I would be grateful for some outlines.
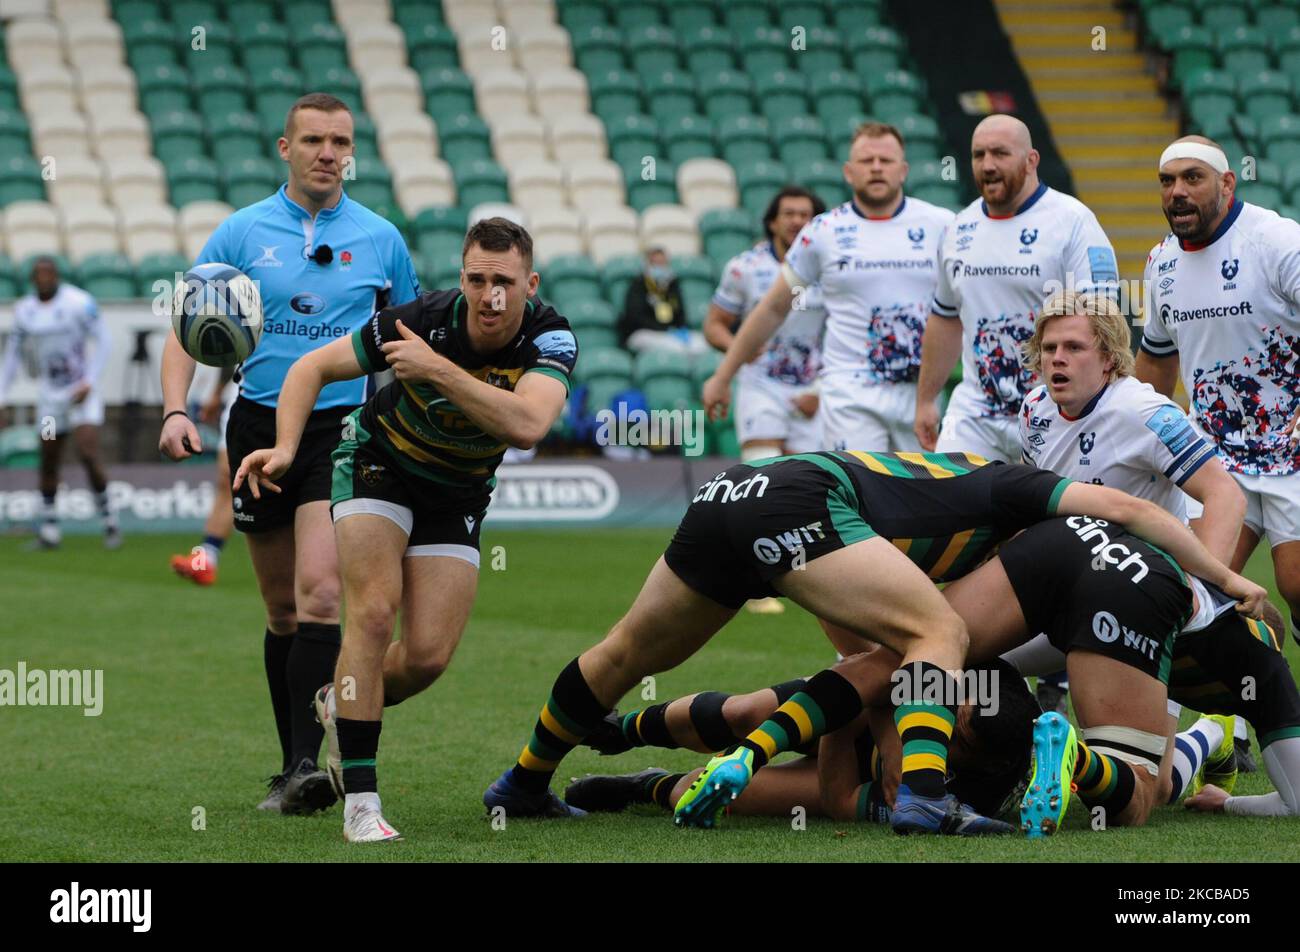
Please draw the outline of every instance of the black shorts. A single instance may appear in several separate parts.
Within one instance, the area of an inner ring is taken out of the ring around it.
[[[458,558],[478,567],[480,563],[480,533],[489,498],[483,490],[467,493],[448,488],[445,492],[436,484],[406,472],[383,453],[351,440],[343,440],[335,450],[330,510],[335,521],[356,513],[380,515],[402,527],[409,537],[405,557],[436,556]]]
[[[1031,527],[1002,545],[999,556],[1024,614],[1030,632],[1045,632],[1053,646],[1066,654],[1075,648],[1095,652],[1128,664],[1168,684],[1174,639],[1191,613],[1192,595],[1183,573],[1167,555],[1118,527],[1083,516],[1048,520]]]
[[[1230,609],[1204,629],[1180,635],[1174,645],[1172,674],[1169,683],[1169,698],[1198,712],[1242,716],[1256,729],[1261,749],[1279,738],[1300,736],[1300,692],[1282,652],[1279,636],[1261,622],[1248,619]]]
[[[276,483],[281,493],[262,491],[261,499],[254,498],[246,481],[234,495],[232,502],[235,528],[248,533],[264,532],[294,524],[295,510],[308,502],[329,500],[332,471],[330,455],[340,439],[343,418],[356,408],[351,406],[339,406],[312,412],[308,419],[294,460],[288,471]],[[256,403],[240,396],[231,407],[226,432],[226,449],[232,470],[239,466],[244,457],[255,450],[274,447],[276,440],[275,408]]]
[[[773,579],[826,554],[876,535],[859,514],[856,493],[846,475],[830,462],[820,465],[804,459],[782,459],[755,465],[739,464],[727,469],[699,488],[664,555],[667,566],[690,588],[727,607],[740,608],[747,600],[779,594],[770,586]]]

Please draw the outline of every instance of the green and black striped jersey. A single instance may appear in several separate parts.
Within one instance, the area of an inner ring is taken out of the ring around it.
[[[889,540],[935,581],[948,581],[963,576],[984,561],[998,544],[1029,525],[1054,516],[1062,493],[1071,481],[1054,473],[1021,464],[992,463],[972,454],[836,452],[814,454],[834,460],[850,479],[857,494],[859,514],[878,535]]]
[[[577,356],[577,343],[566,319],[548,305],[536,300],[527,301],[521,327],[512,341],[495,353],[479,354],[471,348],[466,325],[467,302],[458,289],[423,293],[412,302],[383,310],[352,335],[353,349],[362,368],[369,373],[388,369],[382,344],[402,339],[396,328],[397,319],[439,353],[478,379],[512,392],[526,373],[540,373],[558,379],[568,388]],[[432,385],[397,380],[380,390],[356,413],[357,443],[381,452],[408,473],[431,482],[476,492],[489,491],[495,484],[494,472],[504,456],[507,444],[485,432]]]

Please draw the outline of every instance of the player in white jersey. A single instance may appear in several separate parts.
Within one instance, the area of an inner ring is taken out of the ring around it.
[[[717,373],[704,386],[704,404],[711,413],[726,413],[731,379],[748,356],[758,351],[805,296],[800,289],[820,284],[826,317],[822,354],[820,409],[826,448],[908,452],[919,448],[911,432],[922,331],[936,279],[936,256],[941,233],[953,216],[946,210],[903,194],[907,170],[902,136],[892,125],[865,122],[854,134],[843,174],[853,193],[852,200],[819,216],[803,229],[789,250],[779,276],[743,324]]]
[[[1016,418],[1025,396],[1035,383],[1034,375],[1022,363],[1021,346],[1032,334],[1036,313],[1045,296],[1060,287],[1083,291],[1102,286],[1117,288],[1118,274],[1114,251],[1093,213],[1077,199],[1051,189],[1037,178],[1038,157],[1025,124],[1011,116],[997,115],[984,119],[974,130],[971,150],[973,175],[982,197],[960,212],[947,230],[941,247],[933,314],[926,327],[915,414],[915,433],[924,449],[941,452],[971,452],[994,460],[1015,461],[1020,454]],[[964,377],[953,393],[941,427],[935,402],[960,355]]]
[[[39,548],[55,548],[62,542],[55,505],[62,453],[69,433],[91,484],[104,525],[106,548],[119,548],[123,537],[108,499],[106,475],[100,461],[98,429],[104,423],[104,405],[95,384],[106,363],[112,341],[94,298],[82,289],[61,282],[57,264],[52,258],[42,257],[35,260],[31,274],[34,293],[24,296],[14,306],[14,326],[0,368],[0,426],[4,425],[6,395],[21,362],[38,382],[37,421],[41,431],[40,460],[41,521],[36,544]],[[94,343],[88,356],[86,344],[93,339]]]
[[[1208,550],[1225,563],[1231,558],[1245,511],[1244,497],[1216,457],[1213,445],[1196,433],[1185,413],[1172,401],[1132,376],[1134,366],[1128,327],[1118,306],[1105,294],[1061,291],[1046,300],[1036,320],[1033,334],[1025,347],[1025,366],[1045,381],[1027,395],[1018,419],[1022,461],[1079,481],[1109,486],[1151,501],[1186,521],[1185,494],[1203,504],[1206,514],[1195,531]]]
[[[1103,293],[1078,294],[1067,290],[1051,296],[1042,306],[1024,350],[1025,366],[1045,381],[1028,394],[1019,416],[1022,461],[1076,480],[1109,486],[1155,503],[1186,522],[1185,496],[1204,505],[1205,515],[1195,531],[1207,549],[1223,562],[1231,558],[1245,511],[1245,498],[1216,457],[1213,446],[1196,432],[1178,405],[1132,377],[1134,366],[1129,328],[1117,304]],[[1008,659],[1025,673],[1039,675],[1039,702],[1045,709],[1062,710],[1064,695],[1060,680],[1050,676],[1064,669],[1064,656],[1049,646],[1044,635],[1008,654]],[[1170,736],[1177,730],[1178,705],[1171,705]],[[1173,765],[1171,755],[1162,761],[1162,774],[1169,779]],[[1248,745],[1244,720],[1238,719],[1241,743]]]
[[[818,286],[809,285],[803,307],[793,313],[757,360],[743,366],[738,373],[736,428],[743,463],[785,453],[809,452],[824,449],[815,384],[820,364],[821,340],[825,317]],[[788,185],[775,194],[762,219],[768,239],[729,260],[724,269],[703,329],[708,343],[725,353],[734,338],[735,324],[753,309],[778,276],[792,241],[813,217],[825,212],[825,205],[816,195],[800,186]]]
[[[1136,373],[1162,393],[1171,394],[1180,373],[1196,429],[1214,444],[1224,465],[1245,492],[1248,510],[1231,564],[1242,567],[1262,536],[1269,538],[1278,589],[1291,608],[1294,637],[1300,608],[1300,451],[1295,432],[1300,388],[1300,224],[1235,198],[1235,177],[1221,148],[1206,138],[1192,136],[1175,141],[1161,157],[1159,169],[1163,209],[1172,231],[1151,253],[1145,270],[1146,321]]]

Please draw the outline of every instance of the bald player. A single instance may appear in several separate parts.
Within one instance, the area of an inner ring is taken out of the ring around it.
[[[949,211],[903,193],[908,169],[902,135],[894,126],[868,121],[855,130],[842,173],[853,194],[851,200],[814,218],[799,233],[784,256],[781,270],[735,335],[719,368],[704,385],[703,404],[712,416],[725,416],[730,399],[730,382],[737,372],[766,345],[792,312],[809,308],[809,288],[819,287],[826,314],[820,376],[821,392],[819,412],[826,448],[913,452],[918,449],[911,428],[923,330],[936,280],[936,259],[941,234],[954,215]]]
[[[938,284],[924,336],[914,422],[915,434],[924,449],[942,452],[969,452],[1000,461],[1020,460],[1017,412],[1037,378],[1022,362],[1021,345],[1032,335],[1036,313],[1045,296],[1063,288],[1080,292],[1117,287],[1118,275],[1114,250],[1093,213],[1077,199],[1052,189],[1038,179],[1039,154],[1033,147],[1028,128],[1013,116],[995,115],[982,120],[973,133],[971,149],[972,174],[982,196],[958,214],[945,233],[939,253]],[[941,426],[935,401],[960,356],[964,377],[952,396]]]
[[[1158,169],[1163,211],[1172,230],[1151,252],[1145,269],[1146,321],[1135,375],[1161,393],[1171,395],[1179,375],[1190,400],[1189,414],[1197,431],[1214,445],[1223,464],[1245,494],[1248,508],[1231,565],[1242,567],[1262,537],[1269,540],[1279,592],[1291,608],[1293,637],[1300,641],[1295,622],[1300,605],[1300,446],[1296,439],[1296,418],[1300,403],[1300,224],[1235,197],[1235,176],[1221,147],[1205,137],[1189,136],[1176,140],[1161,154]],[[1201,506],[1189,503],[1189,517],[1200,518]]]

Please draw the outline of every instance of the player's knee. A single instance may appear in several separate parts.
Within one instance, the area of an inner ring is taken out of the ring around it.
[[[406,657],[406,666],[408,676],[421,684],[422,687],[428,687],[446,671],[451,661],[451,653],[440,647],[425,651],[412,652],[408,646]]]
[[[265,602],[268,629],[278,632],[286,632],[293,631],[297,626],[297,616],[295,602],[291,599],[272,599]]]
[[[723,713],[728,727],[736,737],[743,737],[752,732],[768,719],[775,710],[771,697],[771,692],[766,690],[744,695],[733,695],[723,703]]]
[[[385,644],[391,639],[396,620],[396,607],[381,599],[359,599],[357,604],[348,606],[347,629],[349,635],[354,634],[369,641],[377,641]]]
[[[299,579],[296,597],[299,613],[308,618],[330,621],[339,619],[340,591],[338,581],[320,577],[319,579]]]

